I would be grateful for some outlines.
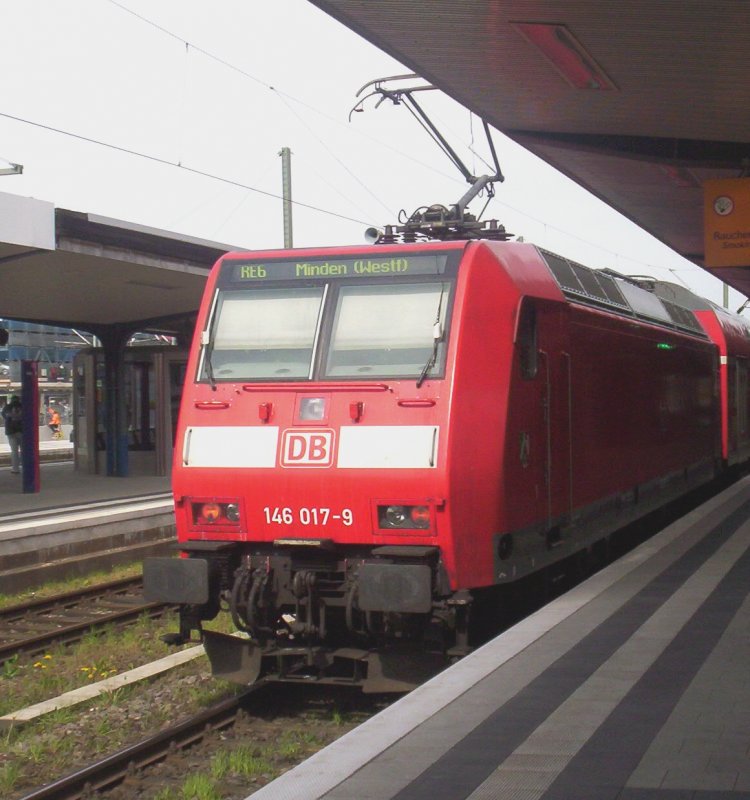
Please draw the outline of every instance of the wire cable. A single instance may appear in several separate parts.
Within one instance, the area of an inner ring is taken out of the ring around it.
[[[293,107],[282,94],[277,93],[279,99],[286,107],[299,121],[339,165],[343,169],[378,203],[379,203],[388,214],[393,214],[392,210],[378,197],[372,191],[369,186],[352,171],[325,143],[317,134],[314,130]],[[340,189],[335,190],[353,205],[357,205],[351,199],[344,196]]]
[[[110,4],[148,24],[174,40],[254,82],[270,91],[276,93],[289,110],[301,119],[286,101],[296,103],[337,124],[343,124],[318,109],[264,81],[224,59],[174,33],[168,29],[134,11],[116,0],[107,0]],[[279,200],[284,200],[281,196],[249,185],[170,161],[29,120],[0,112],[0,116],[62,135],[169,166],[178,168],[191,173]],[[550,224],[549,228],[589,246],[597,248],[619,259],[621,254]],[[367,226],[367,222],[295,200],[291,200],[294,205]],[[444,177],[449,178],[445,173],[418,160],[367,134],[359,133],[408,159]],[[548,223],[542,221],[530,214],[495,198],[499,202],[509,209],[547,227]],[[660,266],[622,255],[626,259],[651,268],[676,272],[672,268]],[[491,167],[474,146],[472,129],[472,140],[467,147],[485,166]],[[340,160],[336,159],[355,179],[359,180]],[[372,195],[385,209],[390,210],[378,198]],[[682,268],[678,271],[692,271],[692,268]],[[707,272],[696,265],[695,269]],[[413,116],[425,127],[413,112]]]
[[[165,159],[109,143],[6,113],[0,111],[0,118],[4,118],[88,143],[184,171],[190,173],[278,200],[284,200],[280,195],[230,179]],[[494,200],[509,209],[537,223],[589,246],[602,250],[618,259],[622,257],[633,262],[654,269],[674,271],[670,268],[653,264],[618,253],[603,246],[541,220],[526,212],[500,200],[495,196]],[[291,201],[295,205],[347,221],[367,226],[369,222],[341,214],[296,200]],[[677,271],[693,271],[688,266]],[[706,272],[696,265],[695,269]]]
[[[295,113],[289,104],[293,103],[304,108],[337,125],[351,131],[351,126],[293,95],[280,89],[203,48],[193,44],[180,35],[174,33],[163,26],[132,10],[116,0],[107,0],[113,5],[160,31],[171,38],[191,48],[210,59],[245,77],[277,95],[292,113]],[[386,142],[355,128],[357,134],[436,174],[454,181],[454,176],[449,175],[444,171],[416,158]],[[389,213],[393,213],[381,200],[377,200]],[[336,160],[353,175],[343,163],[333,155]]]
[[[222,58],[198,46],[160,25],[130,9],[116,0],[108,0],[111,4],[128,13],[165,34],[195,51],[273,92],[286,107],[307,129],[332,158],[377,202],[385,209],[387,213],[392,214],[392,210],[379,198],[372,191],[361,178],[356,175],[321,139],[292,106],[289,100],[306,105],[302,102]]]
[[[36,127],[43,130],[65,136],[91,144],[144,159],[155,163],[180,169],[189,173],[221,182],[279,200],[284,200],[282,196],[238,181],[220,176],[176,162],[85,136],[31,120],[6,113],[0,111],[0,117]],[[300,201],[292,200],[294,205],[338,218],[347,221],[354,222],[367,226],[369,222],[351,217]]]

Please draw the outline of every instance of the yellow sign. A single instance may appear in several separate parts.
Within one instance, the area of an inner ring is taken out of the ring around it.
[[[750,266],[750,178],[704,181],[704,198],[705,264],[709,267],[723,267]]]

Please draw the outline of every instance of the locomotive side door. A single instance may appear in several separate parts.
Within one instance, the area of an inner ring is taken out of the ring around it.
[[[513,370],[509,408],[509,431],[506,464],[509,481],[514,484],[513,490],[507,494],[515,498],[510,523],[511,529],[523,529],[545,517],[547,513],[547,463],[548,459],[545,408],[547,393],[544,361],[540,363],[538,343],[538,324],[537,305],[533,298],[525,297],[520,300],[518,308],[514,341],[518,368]]]
[[[548,535],[548,546],[552,548],[561,543],[561,528],[568,522],[572,509],[572,363],[569,351],[563,307],[558,304],[540,304],[537,311],[537,335],[540,366],[543,370],[544,393],[543,404],[545,431],[545,479],[547,492],[545,505]]]
[[[525,518],[546,529],[559,531],[561,519],[570,512],[571,470],[570,418],[571,389],[570,382],[571,364],[567,351],[561,307],[557,304],[550,304],[531,297],[523,297],[519,304],[515,336],[518,368],[515,372],[511,391],[510,448],[507,462],[516,478],[514,493],[527,511]]]

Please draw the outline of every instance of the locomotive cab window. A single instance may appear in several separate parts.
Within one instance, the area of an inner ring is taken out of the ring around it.
[[[429,363],[429,375],[435,377],[441,370],[445,346],[446,311],[449,297],[449,283],[429,283],[340,286],[334,317],[325,373],[327,377],[400,376],[419,376]]]
[[[529,380],[536,377],[538,370],[537,327],[536,306],[527,299],[522,300],[517,329],[516,343],[519,355],[519,362],[522,377]]]
[[[201,376],[202,380],[304,379],[310,376],[315,341],[324,295],[324,287],[291,287],[283,289],[255,289],[223,292],[219,295],[211,328],[210,344],[204,349]]]

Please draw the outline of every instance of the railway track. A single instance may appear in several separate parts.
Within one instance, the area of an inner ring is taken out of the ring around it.
[[[162,760],[176,751],[182,750],[202,741],[212,733],[231,727],[236,721],[249,697],[266,688],[260,684],[237,696],[224,700],[193,716],[81,769],[23,796],[22,800],[74,800],[93,796],[94,792],[111,789],[135,772]]]
[[[154,618],[161,615],[170,607],[164,604],[144,602],[142,595],[142,578],[136,577],[117,580],[47,598],[40,598],[0,610],[0,665],[16,655],[33,656],[43,652],[53,644],[77,642],[89,632],[108,625],[125,625],[135,623],[144,613]]]
[[[239,696],[222,702],[201,713],[71,773],[23,796],[18,800],[83,800],[99,792],[113,792],[113,798],[129,797],[128,792],[148,786],[156,789],[181,779],[172,775],[185,776],[202,757],[207,764],[217,738],[210,735],[218,732],[222,740],[227,736],[240,736],[243,741],[260,741],[257,726],[260,718],[251,710],[250,697],[272,708],[275,714],[293,692],[311,687],[276,687],[260,684]],[[663,511],[646,524],[633,525],[627,536],[623,528],[623,541],[615,543],[611,555],[621,555],[644,538],[671,521],[671,517],[686,513],[691,505],[682,501],[679,510]],[[538,603],[530,604],[519,616],[532,612],[545,601],[536,595]],[[554,594],[564,591],[566,587],[553,582],[550,588]],[[277,742],[279,728],[275,728],[272,741]],[[239,722],[239,733],[230,731]],[[242,723],[244,709],[250,714]],[[249,724],[254,725],[249,732],[243,728]],[[198,752],[187,751],[196,744]],[[505,622],[510,625],[518,619],[514,618]]]

